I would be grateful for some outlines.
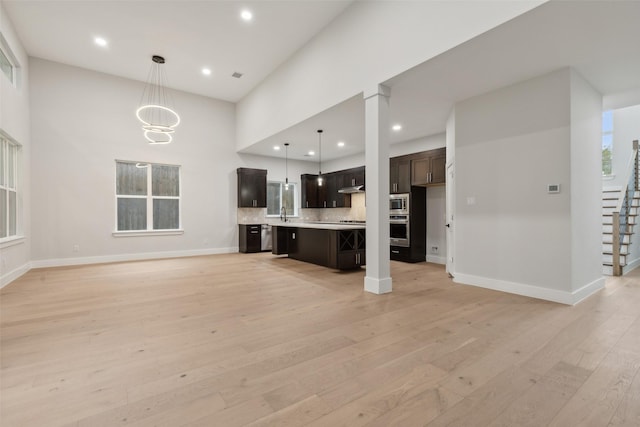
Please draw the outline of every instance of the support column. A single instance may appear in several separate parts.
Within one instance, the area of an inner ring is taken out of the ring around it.
[[[364,281],[364,287],[365,291],[377,294],[392,292],[392,280],[390,276],[389,196],[389,101],[390,91],[388,87],[379,84],[373,90],[364,93],[365,103],[365,155],[366,177],[366,275]]]

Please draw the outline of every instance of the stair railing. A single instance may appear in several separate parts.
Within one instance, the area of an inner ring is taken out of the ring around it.
[[[630,227],[629,215],[633,204],[634,195],[638,189],[638,169],[639,165],[638,152],[638,140],[633,140],[633,151],[627,167],[626,180],[621,192],[617,203],[612,215],[612,272],[614,276],[622,276],[622,267],[620,261],[621,248],[625,237],[631,228]]]

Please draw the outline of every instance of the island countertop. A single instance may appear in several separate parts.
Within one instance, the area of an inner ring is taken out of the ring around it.
[[[312,222],[281,222],[271,224],[272,226],[294,228],[324,229],[325,230],[349,230],[366,229],[366,224],[355,224],[351,223],[347,224],[341,223],[334,223]]]

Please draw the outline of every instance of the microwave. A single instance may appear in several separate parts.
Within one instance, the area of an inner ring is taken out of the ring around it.
[[[409,202],[410,196],[408,192],[403,194],[391,194],[389,201],[389,214],[400,214],[409,215]]]

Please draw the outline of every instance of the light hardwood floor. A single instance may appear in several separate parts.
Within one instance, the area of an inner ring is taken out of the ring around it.
[[[34,270],[1,290],[1,426],[267,426],[640,426],[640,268],[623,278],[609,279],[605,290],[572,307],[452,283],[440,265],[392,263],[394,293],[378,296],[363,292],[364,270],[344,273],[264,253],[224,255]]]

